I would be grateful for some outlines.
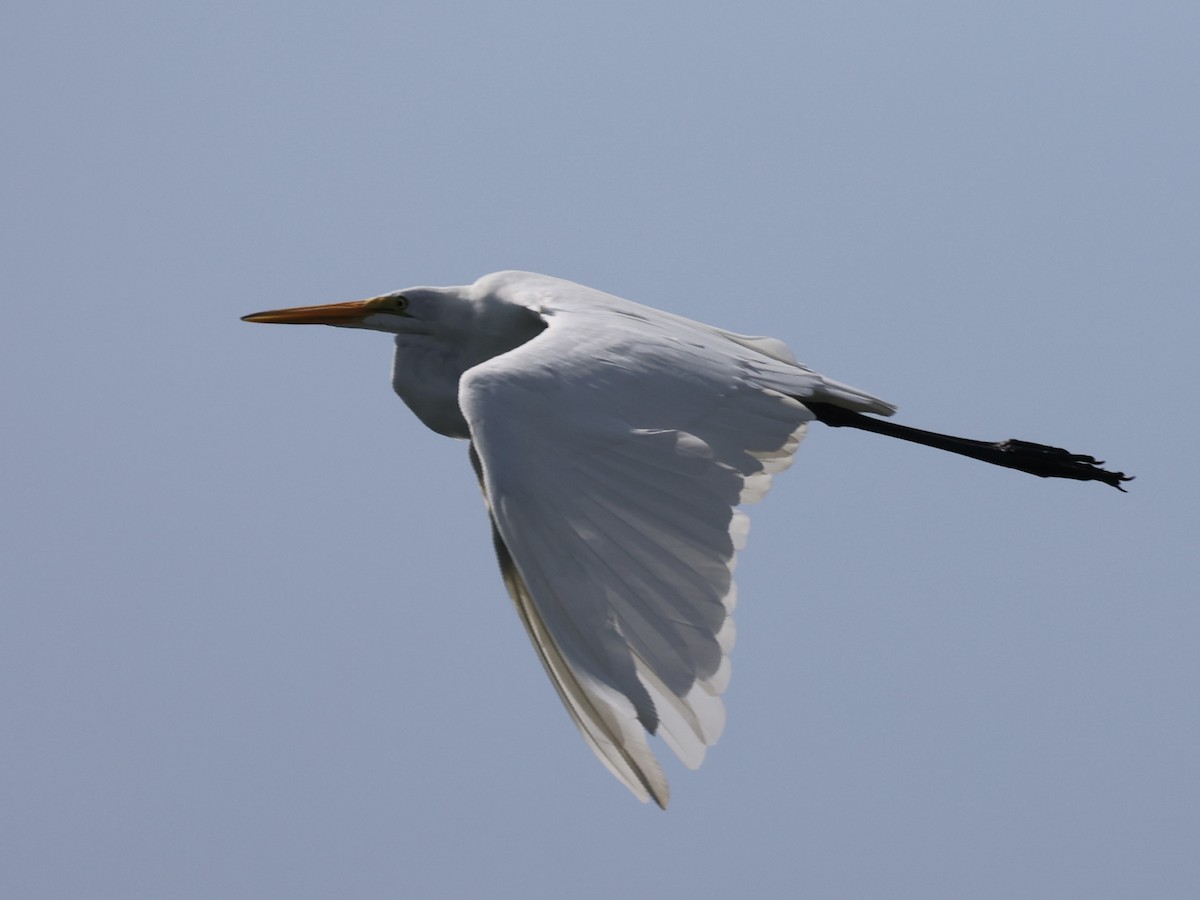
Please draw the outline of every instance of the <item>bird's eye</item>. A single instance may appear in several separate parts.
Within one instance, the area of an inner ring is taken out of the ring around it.
[[[394,295],[393,300],[395,310],[403,312],[408,308],[409,302],[408,298],[403,295]]]

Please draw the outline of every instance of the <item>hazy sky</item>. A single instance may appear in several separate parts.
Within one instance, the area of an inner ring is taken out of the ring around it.
[[[1193,2],[817,3],[9,3],[0,48],[3,124],[0,548],[0,896],[8,898],[744,897],[1200,897],[1197,424],[1192,396],[1200,370],[1200,6]],[[264,308],[354,299],[414,284],[464,283],[500,267],[549,272],[738,331],[778,336],[815,369],[896,402],[905,423],[989,439],[1020,437],[1092,453],[1139,477],[1126,496],[1097,483],[1050,482],[868,435],[814,428],[793,467],[759,508],[738,572],[741,600],[727,731],[697,774],[669,760],[671,810],[639,805],[591,756],[554,695],[501,586],[465,446],[426,432],[389,390],[390,340],[368,332],[244,325],[237,317]]]

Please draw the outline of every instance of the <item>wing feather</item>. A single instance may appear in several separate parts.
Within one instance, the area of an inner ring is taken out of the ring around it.
[[[749,521],[735,506],[761,498],[775,474],[787,467],[813,414],[787,391],[822,400],[821,377],[794,363],[779,342],[738,337],[642,307],[603,310],[594,297],[587,310],[549,303],[545,291],[536,300],[549,327],[530,342],[469,370],[460,383],[459,402],[470,429],[473,457],[493,526],[497,554],[509,593],[561,699],[596,755],[637,797],[667,805],[668,785],[645,737],[657,733],[687,766],[697,768],[725,725],[722,695],[729,681],[736,590],[732,580],[736,551],[743,546]],[[840,385],[834,392],[865,408],[883,402]]]
[[[471,446],[471,461],[481,485],[492,526],[494,546],[505,585],[542,664],[563,703],[589,746],[605,766],[643,802],[653,799],[664,810],[669,800],[669,786],[649,748],[640,725],[630,724],[629,703],[612,692],[579,677],[565,659],[554,638],[549,634],[526,585],[498,529],[484,483],[482,470],[476,450]]]

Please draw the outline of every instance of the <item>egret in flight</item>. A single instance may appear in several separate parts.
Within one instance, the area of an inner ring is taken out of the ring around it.
[[[737,507],[761,499],[773,476],[787,467],[810,421],[860,429],[912,441],[1045,477],[1097,480],[1119,488],[1128,476],[1099,468],[1102,462],[1058,448],[1015,440],[990,443],[917,430],[876,418],[894,413],[893,404],[807,369],[779,340],[732,333],[554,277],[509,270],[485,276],[469,286],[411,288],[361,301],[262,312],[243,317],[250,322],[330,325],[395,333],[394,390],[424,424],[439,434],[466,440],[490,519],[503,580],[542,664],[583,737],[605,766],[642,801],[669,802],[668,784],[646,738],[656,733],[693,770],[722,732],[733,642],[733,559],[745,540],[748,519]]]

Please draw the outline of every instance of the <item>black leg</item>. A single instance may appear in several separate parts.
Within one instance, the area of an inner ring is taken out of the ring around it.
[[[850,427],[933,447],[1001,466],[1012,468],[1039,476],[1101,481],[1123,491],[1122,482],[1132,480],[1132,476],[1099,468],[1104,463],[1090,456],[1072,453],[1062,448],[1012,439],[998,442],[978,441],[916,429],[828,404],[798,399],[813,412],[818,421],[833,427]]]

